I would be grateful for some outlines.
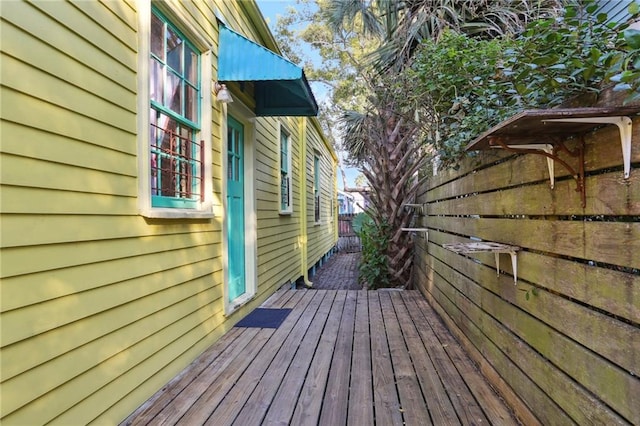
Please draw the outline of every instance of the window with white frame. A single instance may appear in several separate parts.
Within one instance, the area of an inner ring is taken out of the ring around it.
[[[314,157],[314,214],[315,222],[320,222],[321,217],[320,210],[320,165],[320,159],[317,153]]]
[[[292,212],[292,190],[291,186],[292,182],[291,175],[291,139],[288,133],[281,127],[280,130],[280,213],[287,214]]]
[[[139,104],[141,112],[147,110],[149,115],[140,119],[140,201],[142,214],[151,217],[211,217],[212,213],[209,178],[211,174],[210,132],[211,112],[210,82],[211,76],[210,44],[188,22],[189,18],[165,5],[160,9],[140,2],[147,11],[141,11],[139,74]]]
[[[202,144],[196,139],[200,129],[200,77],[199,73],[200,53],[163,15],[153,9],[151,18],[150,57],[150,144],[151,166],[151,191],[153,207],[169,207],[194,208],[203,196],[203,178],[204,150]]]

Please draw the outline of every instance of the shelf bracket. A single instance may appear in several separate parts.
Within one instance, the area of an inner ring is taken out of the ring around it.
[[[417,209],[417,212],[421,215],[423,215],[424,214],[423,209],[423,204],[415,204],[409,203],[405,203],[404,202],[403,207],[411,209]]]
[[[415,233],[414,235],[418,235],[416,234],[421,233],[423,234],[423,238],[428,241],[428,228],[401,228],[401,231]]]
[[[617,126],[619,130],[622,151],[624,168],[624,178],[627,179],[630,177],[631,148],[632,134],[632,121],[630,117],[626,116],[612,116],[610,117],[571,118],[552,119],[544,120],[542,122],[555,122],[578,123],[607,124],[612,124]]]
[[[549,173],[550,181],[550,188],[554,190],[555,182],[555,165],[554,161],[552,157],[554,148],[552,144],[527,144],[523,145],[505,145],[510,149],[515,149],[540,150],[550,155],[546,159]],[[503,148],[500,146],[492,146],[492,148]]]
[[[582,208],[586,207],[586,196],[584,172],[584,135],[581,133],[579,145],[575,151],[570,151],[561,140],[553,145],[549,144],[517,145],[508,145],[499,137],[489,137],[489,143],[491,147],[502,148],[508,151],[523,154],[537,154],[547,157],[547,163],[550,175],[551,188],[554,189],[554,172],[552,162],[557,161],[567,169],[576,182],[576,192],[579,192],[581,196]],[[578,166],[577,170],[575,169],[565,161],[556,155],[556,148],[558,148],[573,157],[578,157]]]

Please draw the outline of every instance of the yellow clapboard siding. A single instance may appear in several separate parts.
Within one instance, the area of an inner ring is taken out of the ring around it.
[[[1,337],[2,347],[16,342],[92,315],[99,312],[153,293],[162,289],[163,285],[159,285],[149,278],[154,274],[161,274],[175,268],[182,274],[183,282],[194,278],[194,265],[200,262],[208,263],[209,271],[215,270],[216,263],[211,258],[211,252],[204,246],[161,253],[154,256],[154,261],[163,266],[160,271],[149,262],[142,263],[143,259],[132,258],[128,259],[128,268],[129,277],[123,281],[113,282],[89,291],[75,292],[69,295],[3,313],[3,320],[17,325],[4,331]],[[73,288],[74,283],[60,282],[58,286]],[[143,282],[133,287],[130,283],[133,278]]]
[[[118,104],[105,101],[82,89],[71,85],[56,77],[38,70],[9,56],[3,54],[1,58],[3,65],[3,85],[19,92],[30,94],[40,100],[89,117],[107,124],[115,128],[119,128],[132,133],[136,132],[136,118],[133,110],[125,110]],[[126,103],[130,102],[131,96],[127,95],[122,99]]]
[[[206,232],[190,233],[171,233],[137,237],[133,240],[127,238],[102,240],[98,244],[93,241],[76,242],[69,244],[30,246],[11,248],[3,247],[1,256],[2,268],[1,272],[3,278],[24,275],[26,279],[37,273],[108,261],[186,248],[195,246],[212,245],[212,253],[217,253],[221,243],[221,237],[219,227]],[[36,263],[24,261],[31,256],[40,260]],[[2,290],[10,292],[10,285],[5,285]],[[17,288],[13,297],[19,297]],[[2,301],[3,305],[10,302]]]
[[[148,276],[155,273],[166,272],[172,263],[170,257],[166,267],[151,261],[159,256],[156,252],[147,255],[129,256],[114,260],[106,261],[73,267],[60,268],[55,270],[3,279],[3,289],[2,312],[8,311],[85,291],[99,288],[116,283]],[[207,258],[212,273],[222,270],[222,262],[220,257]],[[197,246],[197,249],[216,253],[216,247],[212,245]],[[132,258],[138,263],[147,262],[147,264],[137,265],[134,271],[126,268],[132,268]],[[196,249],[196,247],[187,246],[181,248],[176,246],[175,250],[187,250]],[[95,278],[87,280],[87,276]]]
[[[138,2],[132,0],[83,2],[75,1],[3,4],[3,42],[7,42],[3,64],[11,70],[1,89],[3,156],[2,298],[3,321],[12,323],[3,334],[3,395],[10,395],[5,423],[117,423],[237,321],[287,281],[298,278],[301,269],[300,222],[308,214],[297,211],[294,217],[265,214],[266,221],[258,219],[258,253],[270,266],[266,271],[259,267],[256,297],[229,317],[223,315],[224,258],[222,253],[223,185],[221,130],[223,116],[220,105],[214,105],[212,121],[212,183],[217,217],[210,220],[170,219],[146,219],[138,215],[138,112],[137,97]],[[229,19],[234,28],[258,40],[264,37],[245,14],[254,7],[234,2],[185,2],[169,0],[157,7],[175,9],[176,25],[199,32],[217,50],[217,24],[214,11]],[[255,196],[268,209],[278,211],[278,118],[255,119],[256,136],[254,169],[257,177]],[[285,118],[293,138],[293,171],[298,170],[299,118]],[[316,134],[313,139],[326,167],[330,152]],[[314,244],[322,252],[330,240],[313,233]],[[300,201],[301,183],[293,182],[294,200]],[[213,57],[213,76],[218,65]]]
[[[122,175],[137,177],[137,160],[135,156],[135,151],[121,143],[117,146],[123,150],[97,145],[91,140],[76,140],[29,127],[5,121],[2,125],[2,151],[21,156],[50,161],[56,163],[75,165],[90,169],[101,170]],[[33,143],[33,141],[42,141],[42,143]]]
[[[10,22],[62,52],[104,75],[135,92],[136,88],[136,78],[135,73],[136,67],[135,53],[136,45],[129,46],[130,53],[127,58],[126,63],[115,61],[114,58],[83,38],[79,37],[68,27],[58,25],[48,16],[30,4],[25,2],[12,1],[3,3],[2,16],[4,20]]]
[[[9,185],[92,193],[133,197],[137,196],[136,176],[127,176],[79,167],[7,154],[1,155],[3,165],[1,173],[4,185]],[[49,195],[49,200],[40,200],[45,202],[56,203],[54,192]]]
[[[98,406],[107,407],[111,404],[105,404],[105,397],[115,402],[122,397],[120,393],[109,394],[101,388],[114,380],[114,371],[121,371],[126,372],[129,368],[122,370],[124,365],[131,367],[143,362],[154,365],[147,359],[162,350],[164,359],[171,359],[177,357],[195,343],[202,339],[203,331],[210,332],[218,326],[222,318],[221,312],[204,314],[196,311],[150,335],[145,332],[145,339],[124,350],[117,353],[89,370],[58,386],[55,392],[49,392],[36,400],[24,411],[19,410],[6,418],[8,423],[31,424],[37,419],[52,419],[72,407],[82,408],[86,415],[92,411],[95,417],[96,405],[85,401],[87,397],[97,392],[96,398],[101,400]],[[206,325],[202,323],[202,319],[210,319]],[[172,347],[175,349],[170,351],[166,347]],[[12,407],[7,404],[7,412]],[[120,387],[127,385],[123,382]],[[72,358],[69,364],[73,364]],[[76,417],[75,421],[81,420]]]
[[[89,141],[95,145],[108,147],[116,150],[128,152],[132,154],[136,153],[135,134],[129,131],[115,128],[72,111],[65,110],[54,105],[43,102],[35,98],[15,91],[5,87],[0,87],[0,96],[4,122],[8,121],[81,141]]]
[[[110,10],[113,15],[131,29],[136,30],[138,24],[136,18],[135,4],[130,4],[125,0],[117,2],[99,0],[100,6]],[[85,3],[81,0],[72,0],[73,4],[80,3]]]
[[[30,389],[36,398],[62,383],[66,377],[74,377],[96,366],[142,340],[194,312],[199,312],[206,317],[214,314],[213,307],[222,294],[221,286],[208,287],[210,282],[205,277],[185,282],[149,296],[136,305],[136,313],[131,312],[132,304],[126,304],[94,315],[81,322],[74,323],[3,349],[4,390],[19,389]],[[13,398],[6,398],[7,407],[17,406],[26,401],[17,393]],[[80,339],[76,338],[83,335],[82,329],[91,326],[95,334],[90,338]],[[39,348],[51,348],[51,356],[45,356]],[[87,357],[77,357],[79,352],[93,354]],[[75,364],[69,361],[77,358]],[[47,381],[42,381],[42,377],[47,377]]]
[[[130,25],[125,22],[117,15],[109,9],[109,2],[102,3],[93,1],[94,2],[85,1],[71,0],[71,5],[80,11],[87,17],[97,23],[103,29],[117,39],[126,46],[137,46],[136,24]],[[75,23],[77,15],[70,16],[70,21]],[[133,13],[128,13],[129,16],[133,16]]]
[[[81,39],[85,40],[93,45],[95,50],[104,52],[114,59],[132,69],[136,69],[137,61],[135,48],[136,44],[126,44],[119,40],[113,37],[111,33],[98,25],[78,9],[67,3],[38,2],[33,5],[40,10],[57,23],[64,27],[71,29],[76,39]],[[101,13],[105,13],[104,8]]]
[[[149,227],[144,218],[138,216],[128,217],[49,215],[31,215],[27,216],[13,215],[6,215],[3,219],[3,247],[9,247],[86,241],[106,239],[138,237],[174,233],[197,233],[210,231],[211,226],[209,221],[178,221],[170,220],[158,221],[159,226]]]
[[[3,213],[44,214],[89,214],[94,215],[98,214],[113,215],[133,215],[137,213],[138,204],[136,197],[128,196],[118,196],[80,192],[2,185],[0,188]]]
[[[112,80],[78,62],[74,59],[62,54],[50,46],[22,31],[10,24],[6,24],[3,28],[3,36],[9,42],[3,42],[3,52],[8,55],[23,62],[55,76],[59,79],[63,80],[76,87],[86,88],[99,97],[135,113],[136,109],[135,93],[129,89],[118,84]],[[91,2],[82,2],[88,4]]]
[[[284,226],[280,226],[276,227],[259,229],[258,240],[258,246],[267,246],[275,243],[292,242],[298,242],[299,230],[294,226],[289,226],[285,228]]]

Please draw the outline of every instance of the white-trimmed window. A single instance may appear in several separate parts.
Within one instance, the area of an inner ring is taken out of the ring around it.
[[[164,5],[162,9],[151,7],[145,1],[139,1],[142,8],[140,15],[139,86],[139,196],[141,214],[150,217],[212,217],[211,182],[211,98],[210,93],[211,65],[209,44],[187,23],[189,19]]]
[[[315,222],[319,223],[321,219],[321,215],[320,196],[321,195],[320,188],[321,188],[320,181],[321,172],[320,171],[320,158],[317,153],[314,157],[314,214]]]
[[[281,125],[280,130],[280,162],[280,214],[289,214],[293,212],[292,197],[292,181],[291,177],[292,171],[292,165],[291,138],[290,136]]]

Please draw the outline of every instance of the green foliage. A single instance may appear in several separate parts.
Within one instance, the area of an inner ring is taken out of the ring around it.
[[[368,214],[361,213],[354,218],[353,225],[354,230],[361,240],[362,246],[362,259],[359,267],[360,277],[360,281],[365,283],[369,289],[374,289],[388,287],[391,281],[388,259],[385,254],[389,241],[389,226],[384,220],[380,225],[376,224]]]
[[[607,14],[594,15],[597,8],[593,0],[586,0],[580,5],[567,6],[561,16],[532,21],[518,38],[475,39],[452,31],[445,32],[439,39],[425,41],[415,58],[411,72],[421,84],[419,97],[428,118],[432,121],[432,131],[428,142],[434,145],[442,162],[446,164],[455,163],[468,143],[492,126],[523,109],[554,107],[587,92],[598,92],[611,81],[617,83],[615,89],[629,91],[627,101],[640,100],[640,31],[627,29],[625,24],[618,26],[606,24]]]
[[[510,87],[507,93],[513,100],[524,108],[557,106],[572,97],[589,91],[598,92],[601,85],[605,80],[606,71],[611,65],[616,53],[611,47],[615,45],[618,31],[603,23],[608,19],[606,14],[592,15],[596,9],[591,2],[585,2],[586,6],[582,12],[575,4],[565,8],[563,17],[533,21],[517,41],[516,48],[505,52],[504,65],[504,74]]]
[[[618,47],[618,54],[612,57],[610,72],[608,72],[610,81],[617,83],[613,90],[619,90],[626,91],[629,93],[624,103],[640,101],[640,30],[632,29],[628,28],[624,30],[622,40],[619,40]]]
[[[520,288],[518,290],[525,292],[525,298],[528,302],[530,300],[531,296],[531,295],[536,296],[538,296],[539,293],[538,288],[534,287],[532,287],[528,289],[529,290]]]
[[[440,158],[446,162],[458,157],[469,140],[486,129],[490,123],[498,122],[510,113],[511,109],[507,99],[500,95],[506,90],[504,76],[499,70],[505,52],[514,48],[515,43],[510,38],[499,38],[488,40],[477,39],[447,30],[438,41],[430,40],[424,42],[421,50],[415,58],[413,72],[420,83],[420,88],[426,96],[424,104],[433,122],[430,142],[437,147]]]

